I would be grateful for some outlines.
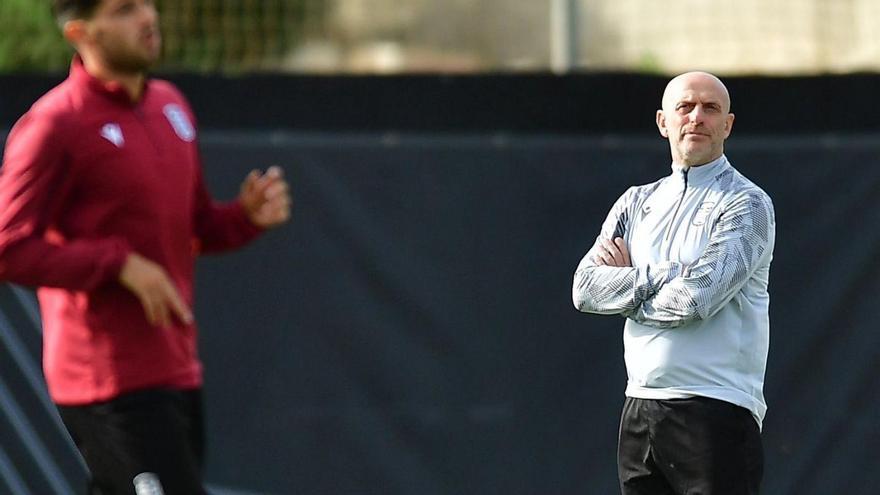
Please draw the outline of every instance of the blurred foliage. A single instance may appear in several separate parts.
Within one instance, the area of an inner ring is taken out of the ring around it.
[[[306,21],[310,19],[323,18],[326,0],[161,0],[156,2],[160,10],[164,43],[163,69],[234,72],[261,70],[276,70],[283,67],[285,59],[301,39]]]
[[[304,34],[303,19],[322,18],[325,8],[326,0],[157,0],[163,36],[163,55],[160,70],[168,70],[236,72],[262,70],[276,70],[283,67],[286,58]],[[63,38],[51,14],[49,0],[0,0],[0,72],[27,72],[66,71],[73,51]]]
[[[0,0],[0,72],[23,71],[41,72],[50,71],[65,71],[69,63],[72,50],[62,37],[51,14],[49,0]]]

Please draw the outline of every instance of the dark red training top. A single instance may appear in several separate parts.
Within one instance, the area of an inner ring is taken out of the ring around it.
[[[117,281],[125,257],[133,251],[165,267],[188,305],[192,306],[194,265],[196,254],[236,248],[256,237],[261,231],[250,223],[239,203],[214,204],[203,183],[194,117],[186,100],[170,82],[149,79],[140,102],[133,103],[124,88],[91,77],[76,57],[69,78],[41,98],[15,125],[7,139],[0,176],[0,279],[38,288],[44,332],[44,370],[51,398],[62,405],[87,404],[112,398],[123,392],[149,387],[195,388],[202,384],[202,371],[196,348],[196,327],[176,321],[172,328],[151,327],[137,298]]]

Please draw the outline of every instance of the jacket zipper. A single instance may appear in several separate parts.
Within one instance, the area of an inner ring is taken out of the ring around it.
[[[683,187],[682,192],[675,210],[673,216],[670,221],[666,236],[666,242],[670,241],[672,229],[678,213],[685,196],[688,185],[688,174],[689,168],[682,170],[683,178]]]
[[[132,109],[135,118],[142,127],[147,138],[147,139],[154,150],[160,162],[164,161],[164,156],[161,151],[162,149],[157,143],[157,139],[152,128],[147,121],[143,107],[139,104]]]

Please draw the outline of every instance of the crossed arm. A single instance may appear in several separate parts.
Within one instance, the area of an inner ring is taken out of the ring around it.
[[[581,311],[603,314],[620,314],[643,324],[660,328],[672,328],[710,317],[722,308],[743,287],[772,250],[775,237],[775,223],[771,204],[766,197],[757,193],[744,193],[731,201],[715,223],[707,245],[700,257],[687,266],[677,262],[668,261],[636,267],[631,266],[628,249],[622,238],[615,236],[610,224],[617,224],[622,207],[615,205],[594,245],[580,263],[575,273],[572,292],[574,305]]]

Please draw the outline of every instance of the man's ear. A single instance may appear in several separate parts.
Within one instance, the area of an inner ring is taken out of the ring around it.
[[[62,33],[65,39],[72,45],[76,46],[83,41],[87,34],[87,27],[85,21],[78,19],[73,19],[65,22],[62,27]]]
[[[657,110],[656,115],[656,123],[660,133],[664,138],[668,138],[668,131],[666,127],[666,123],[665,116],[662,110]]]
[[[735,117],[734,113],[729,113],[725,120],[725,126],[724,130],[725,134],[725,138],[726,138],[730,135]]]

